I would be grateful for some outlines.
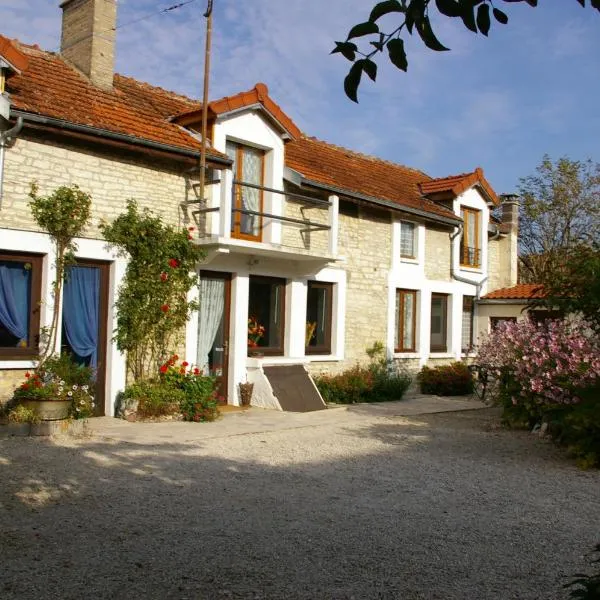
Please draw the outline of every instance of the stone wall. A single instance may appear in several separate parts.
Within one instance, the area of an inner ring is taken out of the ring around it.
[[[317,254],[328,254],[329,250],[329,230],[322,230],[306,231],[306,227],[302,225],[282,222],[282,244],[287,247],[308,250]],[[304,205],[300,202],[288,199],[284,202],[284,216],[290,218],[302,220],[328,225],[328,209],[319,206],[311,205]]]
[[[22,135],[6,153],[4,191],[0,216],[0,227],[37,231],[28,206],[31,181],[38,181],[40,195],[51,193],[58,186],[75,184],[92,196],[92,225],[85,237],[101,239],[97,226],[102,219],[111,221],[124,211],[127,199],[134,198],[141,207],[148,207],[162,216],[165,221],[175,225],[190,225],[190,218],[181,211],[180,204],[186,197],[187,189],[185,173],[186,166],[178,166],[171,162],[148,159],[143,160],[124,153],[111,153],[88,146],[61,142],[59,146],[42,138]]]
[[[15,388],[22,382],[25,380],[25,374],[27,371],[23,369],[17,369],[13,370],[0,370],[0,405],[11,399]]]
[[[431,226],[427,226],[425,236],[425,257],[424,268],[426,278],[430,280],[447,281],[451,281],[451,253],[449,233],[448,230],[440,229],[436,229]]]
[[[487,290],[491,291],[502,288],[511,286],[516,284],[516,274],[517,270],[516,261],[517,249],[516,244],[517,236],[513,234],[501,237],[495,240],[491,240],[488,245],[488,271],[489,275],[487,283]]]

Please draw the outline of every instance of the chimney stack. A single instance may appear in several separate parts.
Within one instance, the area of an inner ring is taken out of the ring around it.
[[[508,280],[506,283],[510,286],[516,285],[518,281],[518,244],[519,222],[519,196],[515,194],[501,194],[501,220],[507,236],[508,247],[506,255],[508,259]]]
[[[60,5],[63,11],[62,20],[61,49],[61,55],[89,78],[93,84],[105,90],[112,90],[113,84],[116,16],[117,12],[116,0],[64,0]]]

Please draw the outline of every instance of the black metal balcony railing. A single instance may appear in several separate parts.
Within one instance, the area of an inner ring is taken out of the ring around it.
[[[462,266],[475,267],[479,267],[481,264],[481,249],[472,247],[466,246],[461,245],[460,250],[460,263]]]

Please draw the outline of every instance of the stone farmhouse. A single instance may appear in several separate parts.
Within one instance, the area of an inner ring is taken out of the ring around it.
[[[201,108],[197,101],[114,73],[115,0],[64,0],[60,54],[0,37],[0,398],[8,398],[36,356],[41,327],[50,321],[53,250],[48,236],[36,229],[27,204],[31,181],[37,181],[43,195],[62,185],[77,184],[93,198],[93,225],[78,243],[78,263],[85,286],[78,309],[65,310],[57,347],[78,352],[67,331],[80,310],[92,311],[97,325],[91,333],[102,414],[113,415],[115,399],[126,383],[126,363],[111,338],[117,320],[113,307],[127,263],[102,240],[97,224],[118,217],[131,197],[175,225],[194,228],[194,241],[206,250],[206,260],[199,266],[201,311],[190,320],[185,335],[185,359],[218,376],[228,403],[238,404],[238,382],[256,381],[257,405],[280,407],[264,373],[266,367],[301,364],[310,372],[339,371],[367,358],[366,348],[382,341],[388,357],[404,361],[409,368],[467,357],[479,332],[488,331],[490,313],[480,317],[478,300],[488,293],[517,284],[517,206],[514,201],[501,202],[480,168],[436,180],[421,171],[338,147],[305,135],[271,97],[265,85],[209,103],[209,175],[205,198],[198,197]],[[248,318],[263,325],[265,334],[256,347],[248,345]]]

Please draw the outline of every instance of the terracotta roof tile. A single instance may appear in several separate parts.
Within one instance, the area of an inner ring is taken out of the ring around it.
[[[482,299],[486,300],[495,299],[501,299],[505,300],[510,299],[518,299],[527,300],[544,298],[545,296],[543,288],[540,284],[519,284],[512,287],[509,287],[496,290],[485,295]]]
[[[222,98],[209,103],[209,111],[214,117],[223,114],[242,108],[261,104],[267,111],[293,138],[297,138],[301,137],[302,133],[289,116],[285,114],[278,104],[273,101],[268,94],[268,87],[263,83],[257,83],[251,90],[242,92],[235,95]],[[175,122],[188,123],[199,122],[201,118],[201,107],[197,107],[191,111],[184,112],[179,114],[173,119]]]
[[[286,157],[286,165],[302,174],[308,180],[346,190],[351,194],[356,193],[391,202],[437,215],[459,220],[452,211],[424,197],[419,190],[419,184],[430,179],[426,174],[418,170],[380,159],[362,154],[312,138],[305,137],[288,142],[285,147]]]
[[[12,77],[7,86],[13,108],[19,110],[135,137],[189,150],[199,150],[200,142],[176,124],[167,120],[170,115],[198,108],[198,103],[186,97],[116,74],[113,91],[105,91],[96,87],[82,74],[57,55],[35,47],[19,44],[18,48],[27,57],[29,65],[24,73]],[[223,157],[221,153],[211,149],[209,155]]]
[[[28,65],[28,59],[16,46],[11,40],[1,35],[0,36],[0,56],[13,67],[18,71],[22,71],[26,69]]]
[[[443,178],[436,178],[421,184],[421,191],[426,195],[430,195],[442,192],[450,192],[456,197],[468,189],[475,185],[479,185],[494,204],[499,206],[500,200],[489,183],[485,178],[482,168],[478,167],[475,171],[447,177]]]

